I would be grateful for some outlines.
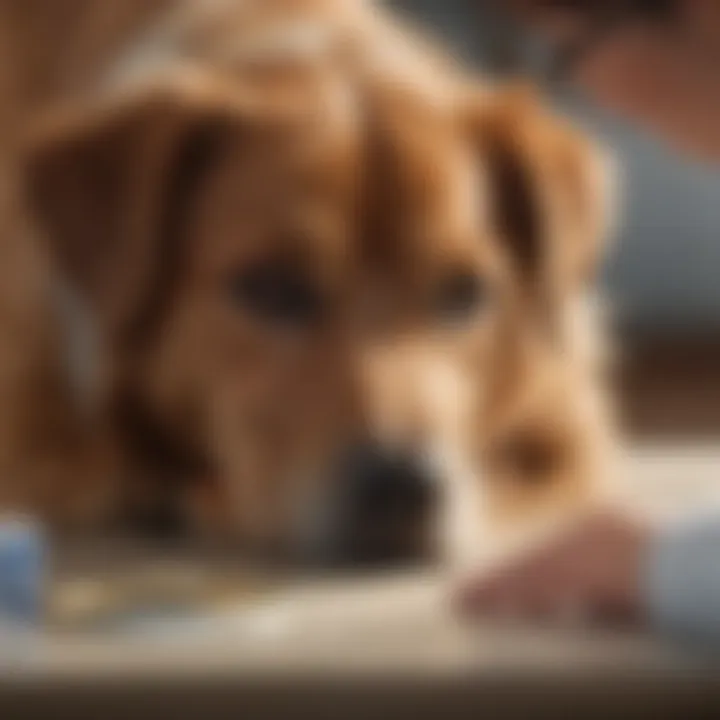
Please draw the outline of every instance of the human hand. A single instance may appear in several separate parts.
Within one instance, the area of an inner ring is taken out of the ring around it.
[[[460,589],[457,598],[459,611],[466,617],[500,617],[523,621],[558,623],[581,620],[604,625],[639,625],[643,619],[643,605],[640,587],[641,562],[650,536],[649,531],[627,518],[613,513],[604,513],[593,516],[569,533],[487,574],[474,577]]]

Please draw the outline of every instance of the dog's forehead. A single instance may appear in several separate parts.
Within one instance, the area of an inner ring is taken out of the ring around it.
[[[475,253],[484,202],[484,180],[472,136],[468,131],[460,105],[405,92],[372,103],[372,112],[366,128],[365,163],[369,170],[365,189],[369,224],[367,240],[393,244],[398,249],[406,249],[415,259],[424,254],[434,263],[438,253]]]
[[[413,264],[420,270],[458,259],[474,262],[482,251],[480,222],[485,195],[480,164],[459,108],[432,101],[421,94],[380,92],[371,85],[351,84],[330,76],[315,80],[317,93],[311,103],[305,93],[306,112],[286,128],[269,131],[260,118],[249,142],[243,138],[226,154],[221,172],[212,180],[210,221],[215,225],[207,241],[216,247],[221,265],[290,245],[314,262],[355,263],[368,258],[388,271]],[[207,244],[202,253],[209,256]]]
[[[313,262],[342,261],[347,254],[357,175],[354,171],[359,162],[356,144],[359,135],[350,122],[326,108],[301,120],[274,126],[261,117],[231,138],[203,185],[199,208],[198,242],[193,244],[194,259],[191,266],[203,273],[206,268],[212,275],[277,252],[300,254]]]

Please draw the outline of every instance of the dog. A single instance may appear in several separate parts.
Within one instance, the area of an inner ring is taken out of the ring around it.
[[[56,101],[23,139],[21,192],[37,257],[61,294],[74,341],[82,337],[92,368],[57,360],[64,341],[45,341],[35,395],[24,407],[45,424],[43,446],[34,421],[24,421],[2,492],[3,505],[38,513],[59,527],[130,524],[238,539],[248,548],[344,563],[385,562],[437,555],[456,556],[498,535],[579,510],[597,501],[614,441],[596,340],[601,336],[586,303],[608,231],[608,186],[603,154],[590,139],[525,89],[495,87],[470,75],[435,46],[383,10],[360,0],[217,0],[173,9],[168,18],[148,27],[63,109]]]

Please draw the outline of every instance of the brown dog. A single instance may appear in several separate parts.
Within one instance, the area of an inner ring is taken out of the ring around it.
[[[364,1],[209,2],[151,33],[121,61],[85,106],[52,117],[35,139],[26,166],[27,201],[42,241],[93,326],[95,382],[88,390],[89,405],[72,408],[73,392],[59,404],[62,430],[76,434],[62,449],[63,472],[49,459],[25,481],[20,462],[6,497],[57,519],[163,516],[214,534],[225,531],[253,545],[319,550],[354,560],[414,555],[441,541],[454,552],[491,520],[514,527],[591,501],[599,485],[608,434],[591,337],[593,322],[580,312],[600,251],[606,218],[601,157],[588,140],[525,93],[484,90],[431,48]]]

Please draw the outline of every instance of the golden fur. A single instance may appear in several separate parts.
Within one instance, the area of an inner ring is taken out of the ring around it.
[[[594,321],[581,310],[600,254],[607,220],[601,156],[586,137],[546,109],[530,92],[486,88],[381,11],[360,0],[204,2],[153,27],[64,109],[43,114],[25,155],[23,191],[42,251],[28,265],[49,261],[91,316],[96,336],[94,383],[83,406],[64,385],[51,330],[37,333],[47,347],[27,349],[37,373],[14,385],[7,411],[21,402],[34,418],[10,424],[26,433],[8,450],[2,493],[6,505],[23,506],[71,524],[178,511],[199,532],[231,534],[261,544],[293,541],[295,508],[338,480],[331,463],[344,448],[370,433],[389,445],[419,447],[442,458],[447,535],[457,534],[455,510],[470,511],[470,524],[515,527],[590,503],[601,484],[610,435],[592,337]],[[308,307],[306,315],[279,321],[245,285],[264,271],[286,283]],[[469,281],[482,300],[474,310],[451,305]],[[33,270],[15,267],[13,276],[25,280]]]

